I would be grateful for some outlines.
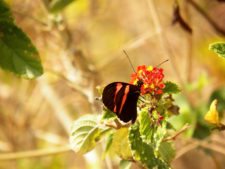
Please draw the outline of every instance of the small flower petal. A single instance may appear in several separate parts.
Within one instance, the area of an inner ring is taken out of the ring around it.
[[[137,85],[138,80],[139,81],[142,81],[143,85],[141,87],[141,94],[144,94],[149,93],[153,95],[158,95],[163,93],[162,89],[166,86],[165,85],[163,81],[164,76],[162,68],[153,67],[151,66],[142,65],[137,67],[137,72],[132,74],[130,83],[133,84]]]
[[[210,108],[210,110],[208,111],[204,117],[205,120],[209,123],[218,125],[220,123],[219,120],[219,114],[217,110],[217,100],[215,100],[211,103]]]

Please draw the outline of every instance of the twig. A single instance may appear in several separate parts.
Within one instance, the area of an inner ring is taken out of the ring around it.
[[[175,56],[171,48],[165,33],[164,32],[160,22],[159,17],[155,8],[155,5],[153,0],[147,0],[148,4],[149,10],[151,13],[152,19],[157,33],[158,32],[162,32],[159,35],[160,44],[162,49],[166,52],[163,52],[168,55],[166,56],[170,59],[174,72],[176,75],[179,81],[182,86],[183,89],[184,87],[184,83],[180,75],[177,65],[174,60]]]
[[[201,142],[200,141],[199,145],[204,148],[214,151],[215,151],[224,155],[225,155],[225,148],[224,150],[223,146],[219,146],[211,143],[208,143],[205,141]]]
[[[215,21],[201,8],[195,1],[191,0],[187,0],[189,4],[207,20],[215,30],[216,31],[220,34],[224,36],[225,36],[225,30],[220,27],[219,28],[219,24],[218,26]]]
[[[172,136],[168,137],[164,139],[163,140],[163,141],[167,141],[174,140],[182,133],[190,127],[190,125],[189,124],[185,124],[183,127]]]
[[[199,145],[199,143],[198,142],[194,142],[190,144],[186,146],[185,146],[181,149],[178,151],[177,150],[176,157],[174,158],[175,160],[179,158],[188,152],[198,147]]]
[[[15,13],[24,17],[28,17],[27,18],[32,20],[43,26],[48,26],[48,24],[30,15],[26,14],[13,10],[13,13]]]
[[[64,145],[67,141],[68,140],[56,134],[51,133],[40,130],[35,130],[34,133],[34,135],[38,138],[50,143],[58,145]]]
[[[163,30],[163,28],[161,25],[159,17],[156,10],[155,5],[153,0],[147,0],[149,8],[150,9],[153,21],[154,24],[157,31],[158,32],[162,32],[159,34],[159,38],[161,47],[164,51],[164,52],[167,56],[170,59],[173,70],[176,75],[185,96],[188,100],[190,104],[190,107],[194,107],[194,103],[192,99],[190,97],[187,91],[186,90],[185,84],[181,77],[180,72],[177,66],[178,65],[175,61],[175,55],[173,51],[166,35]]]
[[[192,54],[193,48],[193,44],[192,40],[193,40],[192,36],[193,38],[192,34],[188,34],[186,35],[188,43],[187,58],[187,69],[186,73],[187,71],[186,79],[188,83],[191,83],[192,79],[192,75],[193,69],[192,70],[193,64],[193,52]],[[184,1],[184,13],[185,11],[187,21],[191,24],[190,22],[191,18],[190,17],[190,13],[189,6],[187,1]]]
[[[216,157],[214,153],[210,153],[210,156],[215,165],[215,168],[218,169],[222,169],[219,162]]]
[[[63,126],[67,132],[68,133],[70,132],[70,128],[72,123],[72,120],[68,114],[66,109],[60,101],[59,97],[57,95],[52,88],[47,82],[46,76],[45,78],[44,76],[38,79],[38,84],[39,84],[42,95],[46,98],[47,101],[51,106],[54,110],[54,112],[57,118]]]
[[[64,153],[71,151],[71,149],[69,145],[64,145],[66,146],[57,147],[53,148],[43,149],[34,150],[18,152],[12,153],[8,153],[0,154],[0,161],[9,160],[14,160],[24,158],[32,158],[37,157],[48,156],[57,154]]]
[[[78,93],[80,94],[88,99],[89,99],[88,96],[88,90],[87,90],[83,88],[77,84],[75,83],[67,77],[62,73],[58,71],[53,70],[46,68],[45,67],[45,72],[47,72],[53,75],[58,76],[58,78],[60,78],[66,81],[67,84],[71,89],[72,90],[76,92],[80,92]]]
[[[220,153],[224,155],[225,155],[225,151],[224,146],[219,146],[215,144],[211,143],[208,143],[208,141],[202,140],[204,141],[192,140],[192,143],[188,145],[181,149],[182,150],[177,151],[175,159],[177,159],[181,157],[181,156],[194,149],[198,147],[200,147],[213,151]]]

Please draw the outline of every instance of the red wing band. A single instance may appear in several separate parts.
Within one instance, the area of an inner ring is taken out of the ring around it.
[[[116,98],[118,93],[122,87],[123,85],[121,83],[117,83],[116,88],[115,94],[114,97],[114,109],[113,110],[115,113],[117,108],[115,102],[116,104]]]
[[[121,113],[127,98],[127,96],[130,90],[130,86],[128,84],[125,88],[125,91],[123,96],[122,101],[119,112],[119,115]]]

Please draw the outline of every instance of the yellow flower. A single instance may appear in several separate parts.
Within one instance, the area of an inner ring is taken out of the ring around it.
[[[211,103],[209,111],[208,111],[204,117],[205,120],[209,123],[213,124],[218,125],[220,124],[219,119],[219,114],[217,110],[217,101],[215,98],[215,101],[214,99],[212,103]]]
[[[148,71],[152,71],[153,69],[153,67],[152,66],[148,66],[147,69]]]

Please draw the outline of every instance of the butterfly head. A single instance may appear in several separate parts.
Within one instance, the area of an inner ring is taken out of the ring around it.
[[[144,83],[143,82],[140,78],[137,82],[137,85],[140,89]]]

